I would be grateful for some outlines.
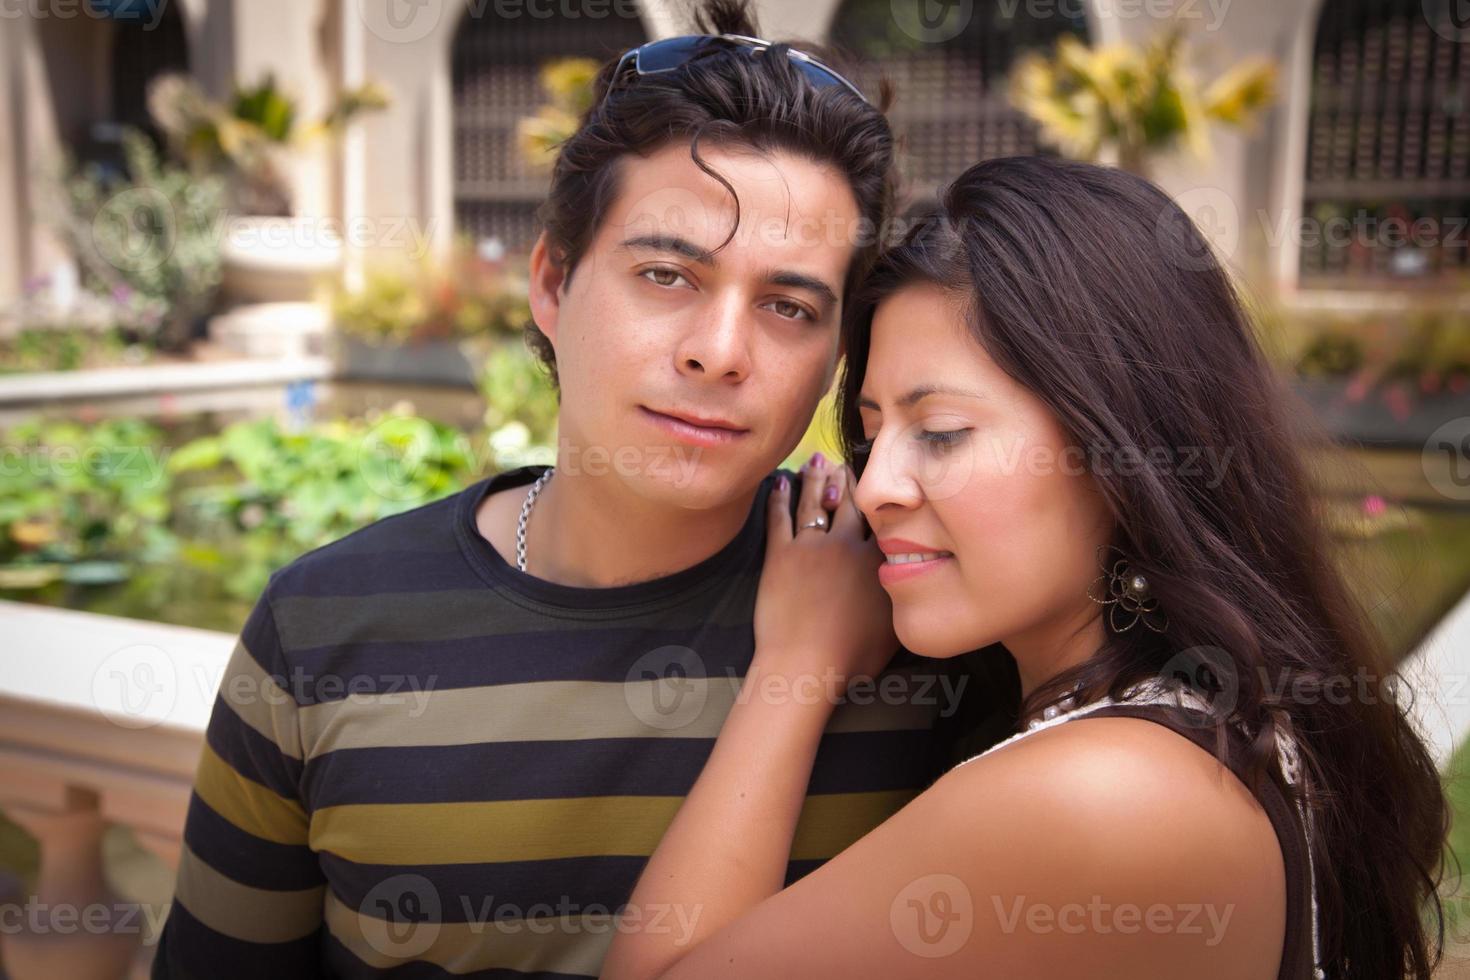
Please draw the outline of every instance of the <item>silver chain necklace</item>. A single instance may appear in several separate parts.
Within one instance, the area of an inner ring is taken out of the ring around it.
[[[533,483],[520,510],[517,527],[516,540],[516,557],[518,569],[523,573],[527,571],[526,552],[526,532],[528,519],[535,500],[554,471],[554,467],[550,467]]]

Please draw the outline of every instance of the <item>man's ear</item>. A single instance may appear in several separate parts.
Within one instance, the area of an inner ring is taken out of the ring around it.
[[[565,271],[563,265],[552,254],[544,230],[538,237],[529,257],[529,282],[528,297],[532,318],[539,330],[555,346],[563,286],[565,282]]]

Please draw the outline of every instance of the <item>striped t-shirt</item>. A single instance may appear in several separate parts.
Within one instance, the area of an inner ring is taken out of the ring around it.
[[[490,492],[531,482],[544,468],[524,466],[359,530],[276,571],[243,628],[217,695],[190,802],[173,904],[155,952],[154,978],[431,977],[594,977],[639,873],[706,761],[753,653],[752,614],[764,552],[766,500],[777,473],[763,481],[742,530],[721,550],[690,568],[648,582],[598,589],[565,586],[524,574],[504,559],[476,529],[475,509]],[[880,681],[837,707],[820,745],[792,848],[788,884],[821,865],[915,797],[947,766],[942,722],[965,691],[948,662],[924,660],[901,649]],[[675,910],[666,910],[666,928],[686,929]]]

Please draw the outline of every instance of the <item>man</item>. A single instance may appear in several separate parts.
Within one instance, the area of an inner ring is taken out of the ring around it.
[[[560,394],[557,466],[512,469],[455,495],[379,522],[302,557],[274,575],[243,630],[215,706],[189,812],[175,900],[155,958],[154,977],[382,977],[403,964],[408,976],[593,977],[639,872],[706,760],[735,696],[800,696],[739,686],[753,652],[752,614],[764,547],[765,498],[835,375],[843,297],[870,261],[893,199],[892,139],[883,115],[835,73],[779,48],[722,40],[665,42],[604,66],[596,104],[561,150],[531,265],[532,342],[546,361]],[[899,652],[886,675],[837,709],[816,761],[787,877],[800,878],[894,813],[942,769],[938,729],[958,693],[953,670]],[[739,3],[707,5],[698,26],[707,34],[755,34]],[[686,930],[698,909],[647,910],[621,927]],[[826,461],[802,472],[843,494],[845,471]]]

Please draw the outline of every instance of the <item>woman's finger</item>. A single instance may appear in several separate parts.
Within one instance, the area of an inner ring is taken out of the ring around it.
[[[828,470],[822,496],[822,507],[831,515],[837,511],[843,499],[846,481],[844,475],[845,465],[835,463],[828,466]]]
[[[790,541],[793,536],[793,529],[789,502],[791,494],[790,478],[784,473],[780,473],[768,496],[767,531],[767,548]]]
[[[821,453],[816,453],[803,469],[800,494],[796,515],[795,534],[799,536],[803,534],[825,533],[831,522],[830,516],[822,506],[822,494],[825,489],[827,478],[831,465]],[[817,519],[823,525],[819,528],[803,528]]]

